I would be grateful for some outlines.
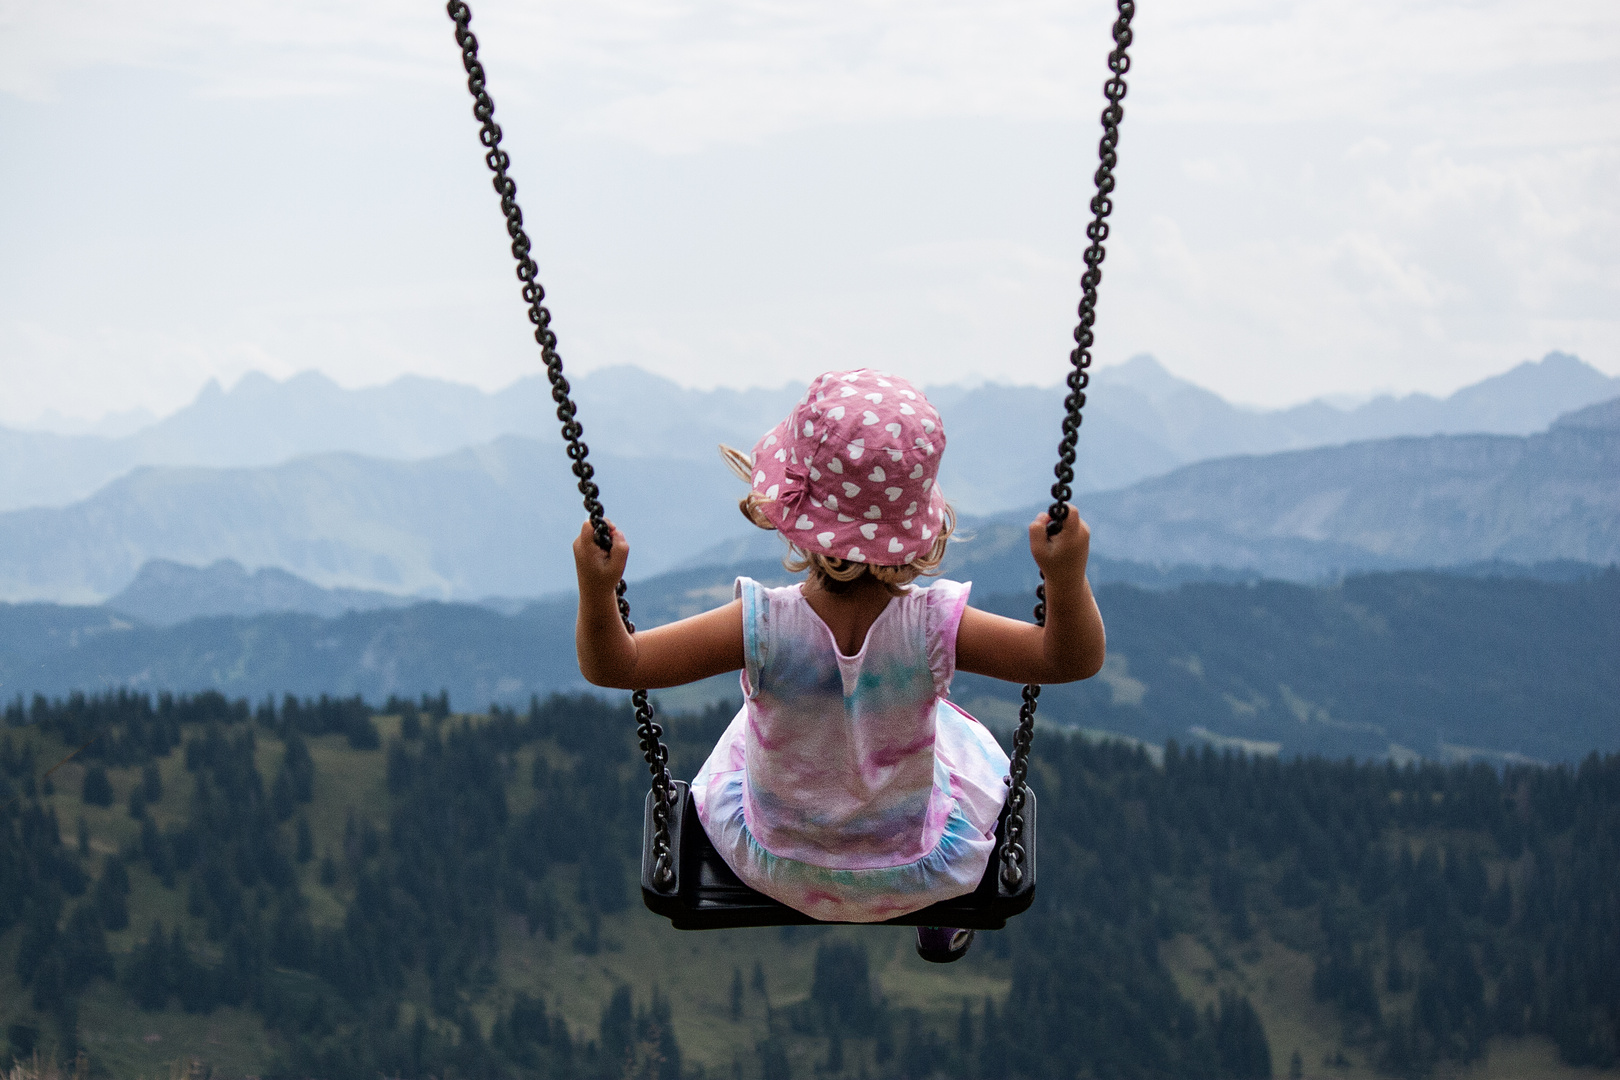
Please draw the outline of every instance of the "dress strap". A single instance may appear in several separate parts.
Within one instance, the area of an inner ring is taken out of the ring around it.
[[[770,657],[770,600],[767,588],[752,578],[739,576],[735,581],[734,595],[742,604],[744,651],[745,664],[741,677],[741,686],[746,697],[751,699],[757,694]]]
[[[925,620],[928,662],[934,681],[936,693],[942,696],[947,694],[956,669],[957,634],[963,613],[967,605],[972,582],[964,583],[939,579],[925,590],[927,608]]]

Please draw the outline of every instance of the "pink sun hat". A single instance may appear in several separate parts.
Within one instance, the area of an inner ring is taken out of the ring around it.
[[[902,378],[865,368],[819,375],[790,415],[763,437],[753,450],[753,489],[763,501],[760,508],[786,538],[801,549],[851,561],[902,566],[930,550],[943,523],[945,503],[936,481],[939,462],[946,443],[943,422],[925,397]]]

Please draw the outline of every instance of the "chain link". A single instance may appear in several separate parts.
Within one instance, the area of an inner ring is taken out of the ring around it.
[[[1074,336],[1077,347],[1070,353],[1071,369],[1067,377],[1066,415],[1063,421],[1049,515],[1048,536],[1060,531],[1069,512],[1078,437],[1089,379],[1096,304],[1109,229],[1106,220],[1111,214],[1119,130],[1124,114],[1121,102],[1128,90],[1124,77],[1131,67],[1128,52],[1133,36],[1130,24],[1135,12],[1135,0],[1117,0],[1118,15],[1111,32],[1115,44],[1107,60],[1111,74],[1103,89],[1108,103],[1099,118],[1104,131],[1098,146],[1099,166],[1094,176],[1096,191],[1089,205],[1094,217],[1085,230],[1089,243],[1083,259],[1087,268],[1081,278],[1082,294]],[[1019,723],[1014,735],[1008,775],[1009,790],[1000,851],[1000,879],[1005,890],[1014,891],[1022,882],[1028,857],[1023,843],[1029,752],[1033,737],[1040,685],[1030,683],[1023,688]],[[1037,625],[1044,625],[1046,612],[1044,583],[1038,587],[1034,617]]]
[[[549,310],[544,305],[545,296],[516,197],[517,186],[507,172],[511,159],[501,147],[502,131],[494,119],[494,104],[487,91],[485,71],[478,57],[478,42],[468,27],[473,15],[464,0],[449,0],[446,11],[455,25],[455,36],[468,78],[468,88],[474,100],[473,114],[480,123],[480,141],[486,149],[485,162],[493,174],[493,186],[500,200],[523,297],[548,376],[566,450],[597,543],[604,551],[611,550],[612,537],[594,475],[569,382],[565,377]],[[670,838],[670,823],[673,783],[668,768],[669,754],[645,690],[636,690],[631,694],[639,745],[651,773],[654,796],[654,884],[663,889],[675,879]],[[626,628],[634,632],[623,579],[615,589],[618,610]]]

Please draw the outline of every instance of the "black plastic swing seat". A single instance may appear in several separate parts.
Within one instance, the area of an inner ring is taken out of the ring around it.
[[[715,850],[699,819],[686,782],[676,781],[673,790],[670,836],[676,879],[660,890],[653,882],[654,794],[649,792],[645,803],[641,882],[646,908],[670,920],[676,929],[697,930],[819,924],[823,922],[761,894],[741,882]],[[1010,891],[1000,882],[1000,855],[993,855],[978,887],[972,892],[887,921],[888,925],[939,926],[986,930],[1001,929],[1009,918],[1026,910],[1033,903],[1036,880],[1036,810],[1033,792],[1026,792],[1023,844],[1026,852],[1024,873],[1018,886]],[[1006,808],[996,830],[999,839]]]

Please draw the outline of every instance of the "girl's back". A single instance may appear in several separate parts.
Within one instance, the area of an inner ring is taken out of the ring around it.
[[[969,589],[950,581],[893,598],[871,624],[856,654],[843,655],[826,623],[812,608],[799,586],[771,590],[744,578],[737,583],[743,607],[746,666],[742,684],[748,699],[745,747],[749,821],[760,843],[777,855],[843,868],[887,866],[920,858],[937,844],[949,811],[949,786],[936,784],[935,708],[954,671],[955,629]]]
[[[736,584],[742,614],[745,703],[691,786],[699,816],[717,849],[745,883],[800,910],[830,921],[880,921],[971,890],[983,873],[994,848],[991,836],[1004,796],[1005,756],[987,731],[944,699],[955,666],[956,632],[968,598],[969,586],[943,581],[893,597],[869,624],[854,655],[840,649],[835,630],[819,615],[799,585],[772,590],[744,577]],[[837,622],[860,627],[859,601],[813,592]]]

